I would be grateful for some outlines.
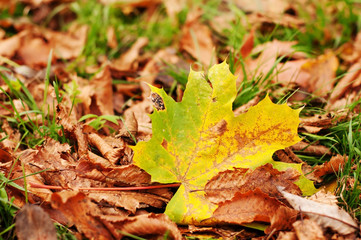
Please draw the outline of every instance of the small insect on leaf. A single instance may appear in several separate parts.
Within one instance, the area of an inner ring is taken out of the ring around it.
[[[158,111],[165,110],[165,109],[164,103],[162,97],[158,94],[154,92],[152,92],[150,96],[150,98],[154,106]]]

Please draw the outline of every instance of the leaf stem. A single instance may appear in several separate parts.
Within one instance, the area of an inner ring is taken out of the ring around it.
[[[182,184],[181,183],[177,183],[158,185],[147,186],[129,187],[107,187],[101,188],[97,187],[91,188],[93,187],[85,188],[77,188],[75,189],[71,188],[67,188],[59,186],[48,185],[40,184],[32,182],[28,182],[31,187],[34,188],[52,189],[55,190],[67,190],[94,191],[127,191],[140,190],[155,189],[171,187],[178,187]]]

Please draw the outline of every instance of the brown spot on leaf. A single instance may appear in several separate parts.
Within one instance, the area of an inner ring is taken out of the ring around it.
[[[221,121],[216,124],[216,125],[211,128],[210,129],[211,133],[218,136],[222,136],[227,130],[227,123],[223,118]]]
[[[168,144],[168,143],[164,138],[161,144],[163,147],[163,148],[167,150]]]

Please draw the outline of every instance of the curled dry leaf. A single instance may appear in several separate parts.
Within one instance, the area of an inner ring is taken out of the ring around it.
[[[16,235],[19,240],[38,240],[42,239],[51,240],[57,240],[57,235],[55,227],[51,219],[47,213],[40,207],[35,205],[26,204],[26,205],[22,207],[20,211],[17,213],[15,223],[15,229]]]
[[[124,114],[124,117],[125,119],[122,127],[117,135],[117,136],[129,138],[136,137],[136,135],[138,131],[138,123],[136,118],[134,112],[130,111],[126,111]]]
[[[337,206],[319,203],[311,200],[306,199],[296,195],[283,191],[283,187],[278,187],[278,189],[294,209],[298,210],[308,216],[322,227],[325,228],[329,227],[341,234],[346,235],[354,232],[358,230],[358,225],[355,221],[346,211],[341,209]]]
[[[348,158],[347,156],[343,156],[339,154],[338,155],[331,157],[331,159],[321,165],[316,166],[315,165],[313,174],[317,177],[321,177],[327,174],[336,173],[338,173],[339,170],[342,169],[345,164],[345,161],[346,163]]]
[[[76,140],[77,142],[77,151],[80,157],[86,155],[88,151],[87,149],[88,147],[88,141],[85,134],[84,134],[82,125],[78,123],[75,119],[70,116],[69,116],[68,112],[65,107],[61,105],[57,105],[56,112],[58,113],[56,114],[58,123],[63,126],[65,133],[72,139]]]
[[[123,154],[124,150],[123,148],[114,148],[112,147],[96,133],[90,133],[88,136],[89,143],[97,148],[101,153],[107,160],[114,165],[118,163],[120,159]]]
[[[109,192],[109,191],[101,191],[97,192],[90,192],[87,196],[91,199],[98,203],[106,203],[114,207],[119,207],[123,208],[128,211],[129,211],[134,215],[138,209],[147,207],[149,206],[157,208],[161,208],[165,206],[165,205],[169,200],[150,193],[145,193],[125,191],[121,192],[121,191],[117,192],[113,191]]]
[[[176,224],[170,220],[166,215],[162,214],[158,214],[150,213],[124,219],[124,220],[113,223],[116,229],[120,231],[121,236],[126,236],[126,233],[131,234],[138,236],[142,236],[150,240],[153,237],[162,237],[162,238],[166,235],[172,239],[179,240],[183,239],[179,230],[178,229]]]
[[[273,230],[282,230],[291,229],[291,224],[297,219],[297,211],[285,206],[275,198],[271,197],[263,192],[258,188],[244,193],[237,192],[232,199],[219,204],[218,208],[214,212],[212,217],[220,221],[235,224],[242,224],[254,222],[260,222],[271,223],[271,226],[264,231],[269,234]]]

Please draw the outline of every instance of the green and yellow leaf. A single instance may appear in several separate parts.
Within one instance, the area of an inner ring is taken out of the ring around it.
[[[286,104],[280,105],[275,104],[267,97],[257,105],[249,109],[247,113],[235,117],[232,111],[232,104],[237,94],[236,85],[236,77],[230,72],[227,64],[223,62],[210,68],[207,77],[201,72],[190,71],[188,82],[182,102],[176,102],[161,89],[151,86],[152,92],[157,94],[158,101],[162,101],[162,107],[156,109],[151,116],[153,127],[153,135],[151,140],[147,142],[139,142],[134,148],[134,163],[152,175],[153,182],[167,183],[178,182],[182,184],[166,208],[166,214],[174,221],[180,224],[192,224],[203,225],[210,224],[212,214],[216,207],[205,198],[203,189],[208,180],[219,172],[236,167],[249,168],[254,168],[267,163],[273,163],[272,156],[275,151],[292,145],[300,141],[297,133],[300,109],[296,110],[289,108]],[[299,181],[299,186],[304,193],[312,193],[314,188],[312,183],[304,178]],[[300,171],[300,166],[293,164],[276,164],[275,168],[282,168],[293,167]]]

